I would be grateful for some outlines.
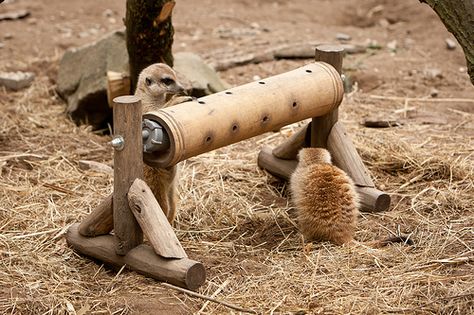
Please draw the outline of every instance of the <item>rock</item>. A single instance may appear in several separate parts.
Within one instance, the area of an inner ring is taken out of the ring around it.
[[[362,45],[346,44],[345,44],[340,45],[344,48],[344,52],[348,54],[352,54],[365,53],[367,49],[366,48],[366,47]]]
[[[343,33],[337,33],[335,37],[336,37],[337,40],[342,41],[349,41],[351,40],[351,36],[347,34]]]
[[[30,15],[30,12],[26,10],[19,10],[17,11],[13,11],[0,14],[0,21],[5,20],[12,20],[21,19],[26,17]]]
[[[453,50],[456,49],[457,45],[455,41],[449,38],[446,38],[445,40],[447,49],[449,50]]]
[[[4,35],[4,39],[7,40],[12,39],[13,38],[13,34],[9,33],[7,33]]]
[[[19,72],[0,72],[0,86],[4,86],[12,90],[16,91],[24,88],[30,86],[33,81],[35,77],[34,73],[28,72],[23,72],[17,71]]]
[[[388,42],[386,46],[387,46],[387,47],[390,51],[395,52],[397,49],[398,45],[397,40],[393,40],[389,42]]]
[[[424,69],[423,73],[425,77],[425,78],[429,79],[442,78],[443,76],[441,70],[436,68],[426,68],[428,69]]]
[[[107,79],[106,75],[107,71],[112,71],[124,73],[128,73],[128,55],[126,47],[124,30],[120,30],[110,34],[103,38],[91,44],[79,48],[67,50],[60,62],[57,83],[57,92],[67,103],[67,111],[76,123],[86,122],[96,128],[100,128],[105,126],[111,116],[112,112],[107,103],[106,86],[107,88]]]
[[[439,91],[435,88],[432,88],[430,92],[430,96],[434,98],[438,96],[439,95]]]
[[[284,47],[277,49],[273,52],[273,57],[276,59],[311,59],[315,57],[315,45],[309,44],[298,44]]]
[[[174,54],[174,68],[180,76],[180,78],[184,76],[188,81],[186,88],[191,90],[187,94],[197,97],[200,97],[209,94],[215,93],[227,89],[228,85],[223,81],[219,77],[212,67],[211,67],[203,61],[201,57],[193,53],[184,52]]]
[[[1,42],[0,43],[0,49],[4,48],[5,46],[5,44]]]

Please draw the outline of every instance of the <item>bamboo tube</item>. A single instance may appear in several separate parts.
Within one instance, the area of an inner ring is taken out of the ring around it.
[[[144,155],[148,164],[158,167],[168,167],[188,158],[206,152],[261,134],[304,119],[324,115],[340,104],[343,94],[343,85],[339,73],[327,63],[315,62],[292,71],[201,98],[196,101],[183,103],[178,105],[146,113],[143,118],[157,121],[164,128],[170,139],[170,148],[164,152],[156,152]]]

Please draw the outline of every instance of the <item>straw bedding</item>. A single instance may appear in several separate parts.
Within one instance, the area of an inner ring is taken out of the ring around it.
[[[379,188],[392,194],[392,209],[385,213],[361,215],[356,238],[362,242],[400,233],[410,234],[415,246],[396,244],[377,250],[362,246],[353,248],[335,246],[328,243],[303,244],[289,197],[287,184],[259,169],[255,160],[262,144],[275,145],[297,129],[296,125],[193,158],[183,163],[180,193],[181,204],[176,224],[177,234],[189,256],[205,264],[208,274],[207,281],[198,292],[210,296],[220,287],[218,298],[260,313],[305,314],[341,314],[354,313],[466,314],[474,312],[474,227],[473,138],[469,124],[472,114],[467,112],[452,113],[453,123],[424,125],[409,119],[402,127],[380,130],[363,128],[358,123],[366,111],[383,106],[382,112],[390,113],[401,106],[396,101],[372,100],[365,94],[354,92],[344,100],[341,117]],[[79,169],[78,160],[92,160],[112,165],[112,150],[106,144],[110,137],[95,134],[88,128],[75,126],[63,112],[63,107],[46,78],[40,78],[25,92],[0,92],[0,170],[0,314],[100,314],[155,313],[159,310],[185,314],[198,311],[205,302],[162,287],[158,282],[125,270],[110,270],[100,264],[78,255],[67,246],[64,235],[69,226],[85,217],[112,189],[113,178],[108,174]],[[218,304],[208,303],[201,314],[222,314],[232,311]]]

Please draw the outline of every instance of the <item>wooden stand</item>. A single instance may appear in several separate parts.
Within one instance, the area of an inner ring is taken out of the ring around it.
[[[353,178],[360,196],[362,210],[379,211],[387,210],[390,205],[390,197],[376,188],[355,148],[338,119],[338,108],[343,96],[343,88],[341,76],[343,50],[334,46],[319,46],[316,50],[316,62],[290,72],[238,87],[193,101],[146,113],[143,117],[159,123],[164,129],[169,141],[162,149],[145,156],[146,161],[157,167],[168,167],[190,157],[276,129],[282,126],[308,118],[313,118],[312,122],[275,149],[264,147],[259,155],[258,164],[276,176],[288,179],[297,165],[296,157],[300,148],[308,146],[328,148],[336,165],[345,171]],[[205,269],[201,263],[188,259],[186,254],[161,208],[147,184],[140,179],[143,174],[142,111],[141,100],[133,96],[122,96],[114,99],[114,138],[111,143],[115,150],[114,159],[114,192],[101,203],[81,224],[75,224],[68,230],[67,241],[76,251],[117,267],[126,266],[131,269],[156,279],[194,290],[205,282]],[[144,233],[152,246],[142,244]],[[114,236],[108,234],[114,229]]]
[[[374,184],[354,145],[348,136],[342,123],[338,121],[338,107],[334,107],[331,111],[324,115],[313,118],[311,123],[302,128],[282,144],[273,149],[265,146],[261,151],[258,158],[258,165],[274,175],[284,179],[289,179],[297,164],[296,158],[299,150],[304,147],[317,147],[326,148],[330,151],[334,164],[346,172],[353,180],[361,200],[361,210],[371,212],[384,211],[389,209],[391,200],[389,195],[376,189]],[[328,45],[321,45],[316,48],[316,61],[322,61],[332,65],[340,74],[342,70],[342,65],[343,49],[338,46]]]
[[[142,110],[140,100],[133,96],[123,96],[114,99],[114,139],[111,144],[115,148],[114,161],[114,193],[106,198],[81,224],[74,224],[67,232],[67,242],[78,252],[117,267],[125,266],[149,277],[193,290],[198,288],[205,282],[205,270],[202,264],[187,258],[186,254],[161,208],[146,183],[140,179],[143,175],[142,136]],[[152,247],[142,244],[143,233],[149,240]],[[113,228],[114,236],[109,234]]]

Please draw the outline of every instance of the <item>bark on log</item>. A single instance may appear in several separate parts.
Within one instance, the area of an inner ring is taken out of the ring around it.
[[[176,1],[164,0],[157,0],[153,1],[145,0],[127,0],[126,5],[126,15],[125,19],[126,31],[127,48],[129,56],[130,72],[132,91],[134,91],[139,73],[146,67],[151,64],[160,62],[173,66],[172,47],[174,31],[171,20],[171,14]]]
[[[192,290],[196,290],[204,283],[206,276],[205,268],[201,263],[187,258],[177,259],[168,259],[156,255],[151,247],[143,244],[139,245],[128,252],[125,256],[117,255],[114,250],[118,244],[112,235],[104,235],[90,238],[81,236],[78,230],[78,224],[74,224],[69,229],[66,236],[68,244],[74,248],[77,252],[99,260],[107,264],[120,268],[125,265],[130,269],[146,276]]]
[[[80,224],[79,229],[79,233],[83,236],[90,237],[94,237],[99,235],[103,235],[107,234],[111,232],[113,228],[113,193],[105,199],[95,208],[93,212],[88,215]]]
[[[300,149],[304,147],[307,139],[308,132],[308,128],[311,129],[311,123],[309,123],[296,132],[291,136],[284,142],[273,149],[273,155],[281,159],[291,160],[297,158],[297,155]]]
[[[446,27],[455,37],[463,49],[471,82],[474,86],[474,0],[460,0],[456,1],[440,0],[420,0],[420,2],[428,4],[437,14]]]
[[[151,190],[143,180],[136,179],[130,188],[128,195],[128,199],[130,208],[156,253],[161,256],[167,258],[183,258],[187,257],[185,252],[175,234],[166,216],[163,212]]]
[[[313,118],[311,125],[311,147],[326,148],[328,136],[333,126],[338,121],[338,106],[323,116]],[[316,47],[315,54],[315,61],[320,61],[325,62],[334,67],[340,75],[342,72],[342,68],[344,49],[339,45],[320,45]]]
[[[118,241],[116,251],[118,255],[123,255],[143,241],[143,235],[142,231],[129,207],[127,196],[130,187],[136,178],[143,178],[143,155],[141,118],[142,108],[141,102],[139,98],[135,96],[122,96],[114,99],[113,122],[114,120],[114,137],[123,137],[122,144],[122,148],[116,147],[114,153],[114,178],[113,211],[114,233]]]

